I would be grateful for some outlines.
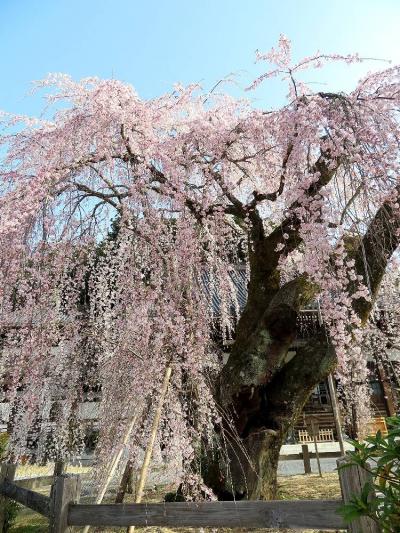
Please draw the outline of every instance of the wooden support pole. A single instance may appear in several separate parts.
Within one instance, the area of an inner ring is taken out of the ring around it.
[[[309,474],[312,472],[311,467],[310,456],[309,449],[307,444],[303,444],[302,447],[302,454],[304,466],[304,470],[305,474]]]
[[[125,494],[128,490],[128,485],[131,484],[131,480],[133,473],[133,466],[132,461],[128,460],[121,481],[115,500],[115,503],[123,503],[124,498]]]
[[[355,495],[359,497],[366,482],[372,481],[371,474],[358,465],[353,465],[342,468],[348,461],[348,458],[344,457],[337,460],[338,472],[342,495],[344,503],[348,503]],[[367,517],[363,517],[351,522],[349,526],[349,533],[381,533],[381,530],[376,522]],[[371,493],[370,497],[373,498],[375,495]]]
[[[80,491],[80,478],[76,475],[69,475],[63,474],[56,479],[51,496],[50,509],[50,533],[65,533],[69,527],[68,522],[68,518],[69,504],[79,503]]]
[[[140,503],[142,499],[144,491],[145,483],[147,479],[148,471],[149,466],[160,421],[162,410],[170,379],[172,370],[171,367],[167,367],[165,374],[161,392],[153,423],[150,437],[141,469],[138,482],[136,498],[136,503]]]
[[[377,368],[380,381],[383,389],[385,405],[388,415],[392,416],[396,415],[396,411],[394,395],[392,389],[389,378],[384,367],[381,363],[377,363]]]
[[[134,494],[134,486],[136,483],[135,475],[135,471],[132,464],[131,466],[130,464],[129,472],[129,476],[127,482],[126,489],[126,493],[130,494]]]
[[[332,374],[328,374],[328,385],[331,402],[334,418],[337,436],[339,444],[341,455],[344,456],[345,454],[344,444],[343,437],[340,412],[338,403],[337,398],[337,393]],[[323,321],[319,301],[318,302],[318,320],[321,327],[323,323]]]
[[[165,373],[162,387],[157,407],[152,426],[150,437],[141,469],[137,486],[135,503],[140,503],[142,500],[145,484],[147,479],[148,471],[158,429],[161,417],[163,407],[169,384],[172,372],[172,368],[168,366]],[[127,528],[128,533],[133,533],[134,529],[134,525]]]
[[[14,480],[16,471],[16,465],[11,463],[2,463],[0,471],[0,484],[4,481],[8,481],[12,482]],[[0,495],[0,533],[3,533],[6,519],[6,514],[7,512],[6,507],[9,500],[7,497]]]
[[[96,503],[101,503],[118,466],[118,465],[128,443],[133,429],[138,417],[137,411],[132,418],[126,430],[122,444],[119,450],[114,457],[110,467],[108,475],[96,499]]]
[[[315,426],[314,428],[314,423],[312,420],[311,425],[312,423],[313,432],[312,430],[314,443],[316,457],[319,474],[320,477],[322,477],[322,472],[318,450],[317,441],[317,432]]]
[[[337,436],[339,444],[341,455],[344,456],[345,452],[343,436],[341,422],[340,412],[337,399],[336,389],[333,378],[332,374],[329,374],[328,379],[328,383],[329,391],[331,402],[334,418],[336,429]]]
[[[100,490],[95,501],[96,504],[101,504],[104,497],[111,482],[117,468],[124,451],[129,441],[133,429],[137,420],[140,411],[137,410],[131,420],[127,428],[120,448],[113,458],[111,462],[107,477]],[[82,533],[88,533],[90,526],[85,526]]]

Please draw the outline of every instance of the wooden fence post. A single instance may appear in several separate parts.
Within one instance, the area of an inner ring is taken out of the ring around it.
[[[348,462],[348,460],[345,456],[337,460],[338,471],[342,495],[344,503],[348,503],[352,498],[354,496],[360,496],[362,489],[367,481],[371,481],[372,477],[370,473],[358,465],[353,465],[340,468]],[[352,533],[381,533],[381,530],[376,522],[367,517],[362,517],[349,523],[349,531]],[[374,493],[371,493],[370,497],[374,498]]]
[[[0,483],[4,481],[4,480],[13,481],[15,477],[16,469],[17,465],[10,463],[2,463],[0,473]],[[4,528],[6,519],[6,510],[7,502],[10,500],[4,496],[0,496],[0,533],[3,533]]]
[[[303,457],[304,469],[305,474],[309,474],[312,472],[308,445],[307,444],[303,444],[302,447],[302,453]]]
[[[62,460],[60,459],[55,461],[53,473],[54,478],[56,478],[66,472],[66,463]]]
[[[50,510],[50,525],[49,529],[50,533],[66,533],[68,526],[68,516],[69,504],[79,502],[80,492],[80,477],[77,475],[70,475],[64,474],[57,477],[55,481],[51,495]]]
[[[128,460],[121,480],[115,500],[115,503],[123,503],[125,495],[129,488],[132,489],[133,468],[133,464],[131,460]],[[131,494],[133,491],[131,489]]]

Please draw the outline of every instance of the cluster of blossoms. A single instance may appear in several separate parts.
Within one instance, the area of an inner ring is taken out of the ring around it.
[[[283,73],[290,85],[287,106],[268,113],[224,95],[202,94],[197,86],[177,87],[172,93],[153,100],[142,100],[129,85],[113,80],[86,79],[76,83],[67,76],[53,75],[39,85],[56,91],[48,97],[51,104],[63,103],[51,121],[33,121],[23,117],[3,117],[11,131],[0,139],[6,153],[0,172],[0,327],[3,337],[1,377],[5,400],[11,403],[13,420],[12,449],[15,456],[30,453],[41,459],[52,450],[53,457],[77,453],[83,442],[78,406],[97,389],[101,390],[98,458],[103,463],[120,444],[127,423],[135,413],[137,421],[130,444],[133,459],[146,444],[157,397],[167,366],[172,366],[172,379],[165,405],[159,438],[166,456],[180,454],[189,472],[202,438],[212,432],[221,415],[213,396],[213,382],[223,362],[218,340],[231,338],[241,313],[234,275],[237,262],[247,262],[254,232],[252,213],[257,212],[271,231],[287,220],[277,247],[282,280],[304,273],[317,285],[322,314],[338,354],[342,377],[351,369],[364,381],[365,362],[359,348],[361,323],[352,302],[371,297],[367,278],[357,275],[346,239],[360,240],[378,209],[385,203],[398,211],[399,131],[398,113],[400,68],[394,67],[367,77],[348,96],[314,92],[294,79],[296,71],[308,66],[319,67],[321,60],[358,61],[358,57],[314,56],[291,68],[289,42],[282,37],[279,50],[259,58],[278,65],[271,75]]]

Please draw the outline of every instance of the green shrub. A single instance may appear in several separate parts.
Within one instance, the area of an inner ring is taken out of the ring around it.
[[[10,530],[10,529],[15,522],[20,507],[18,503],[12,500],[8,500],[5,509],[5,515],[3,529],[5,533]],[[0,433],[0,461],[5,458],[9,437],[7,433]]]
[[[12,500],[8,500],[8,501],[5,508],[5,517],[3,531],[5,533],[9,531],[15,523],[20,507],[18,503]]]
[[[367,437],[364,442],[351,441],[355,448],[355,452],[348,452],[350,460],[348,464],[359,465],[371,473],[372,481],[365,484],[359,497],[354,496],[350,502],[343,506],[340,512],[344,518],[348,522],[359,517],[366,516],[377,522],[384,533],[400,533],[400,416],[387,418],[388,430],[388,435],[384,437],[379,430],[375,436]],[[371,493],[376,495],[371,498]]]
[[[4,458],[7,447],[8,442],[9,438],[8,434],[4,432],[5,433],[0,433],[0,460],[2,460]]]

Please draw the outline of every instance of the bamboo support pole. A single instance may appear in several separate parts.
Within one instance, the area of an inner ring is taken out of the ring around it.
[[[339,445],[342,456],[346,455],[345,454],[344,444],[341,424],[340,413],[337,398],[336,390],[331,372],[328,376],[328,385],[331,402],[334,418]],[[318,307],[318,321],[320,326],[323,327],[323,320],[319,300],[317,301]],[[317,458],[318,465],[320,472],[319,458]]]
[[[328,384],[331,401],[336,428],[337,435],[340,448],[341,455],[344,456],[345,452],[343,436],[342,431],[340,413],[339,408],[337,400],[336,390],[333,379],[332,374],[329,374],[328,379]]]
[[[147,479],[149,467],[160,421],[163,407],[171,376],[172,370],[170,366],[168,366],[165,373],[162,387],[156,411],[153,421],[150,437],[146,450],[144,458],[139,477],[136,493],[135,503],[141,503],[143,497],[145,484]],[[133,533],[136,526],[129,526],[127,530],[128,533]]]
[[[113,461],[110,467],[109,473],[105,482],[96,500],[96,503],[101,503],[102,501],[114,474],[117,468],[126,446],[128,444],[130,437],[138,416],[137,412],[132,418],[130,423],[127,429],[121,446],[119,450],[115,456]]]
[[[322,475],[322,471],[321,467],[320,460],[317,443],[317,431],[314,425],[314,424],[313,420],[311,423],[315,450],[316,457],[319,474],[320,477],[324,477]]]
[[[115,455],[111,463],[109,471],[106,479],[96,499],[95,504],[101,504],[104,497],[117,468],[126,446],[128,443],[133,429],[137,420],[138,416],[138,410],[132,418],[126,430],[122,444],[119,450]],[[91,526],[85,526],[82,533],[87,533]]]

